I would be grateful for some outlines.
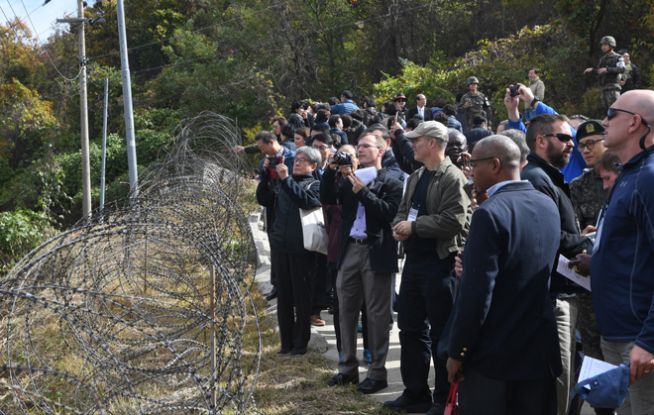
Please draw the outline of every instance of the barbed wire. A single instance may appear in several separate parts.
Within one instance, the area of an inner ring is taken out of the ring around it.
[[[237,129],[229,119],[213,113],[204,113],[180,123],[166,158],[143,175],[138,196],[97,214],[91,222],[83,222],[47,241],[24,257],[0,284],[0,348],[4,355],[0,376],[13,399],[0,400],[0,408],[15,413],[135,414],[192,413],[216,414],[226,410],[242,413],[253,406],[253,392],[262,348],[257,316],[246,275],[253,269],[254,246],[247,222],[239,206],[242,162],[231,150],[241,140]],[[245,329],[258,335],[254,350],[244,350]]]

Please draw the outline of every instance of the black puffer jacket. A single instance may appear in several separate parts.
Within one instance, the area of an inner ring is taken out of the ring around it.
[[[274,212],[275,220],[269,235],[271,247],[279,252],[292,253],[303,253],[308,251],[304,250],[302,228],[298,209],[311,209],[321,206],[320,199],[320,182],[312,176],[290,176],[280,182],[279,192],[275,195],[262,180],[257,188],[257,200],[261,205],[269,207],[274,206]]]

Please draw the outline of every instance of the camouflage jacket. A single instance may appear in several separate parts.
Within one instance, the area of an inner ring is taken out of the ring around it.
[[[620,90],[621,88],[619,84],[620,74],[626,70],[621,55],[613,51],[611,51],[600,58],[597,69],[602,68],[606,68],[607,72],[602,74],[598,74],[599,82],[600,86],[605,89],[615,89]]]
[[[600,211],[604,204],[608,194],[603,190],[602,181],[594,168],[587,168],[580,177],[573,180],[570,184],[570,195],[581,230],[590,225],[595,225]]]
[[[487,98],[483,93],[479,92],[474,95],[468,92],[462,96],[458,105],[458,111],[464,113],[469,127],[470,129],[472,126],[472,121],[475,116],[479,115],[487,118],[488,116],[486,111],[489,107],[489,102]],[[471,101],[473,105],[468,108],[464,108],[464,104],[468,101]]]

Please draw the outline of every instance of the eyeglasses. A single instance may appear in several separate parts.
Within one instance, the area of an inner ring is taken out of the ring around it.
[[[309,164],[312,163],[311,160],[304,158],[300,158],[296,157],[294,160],[294,164],[295,163]]]
[[[545,137],[556,137],[559,141],[564,142],[568,142],[572,140],[574,138],[570,135],[562,133],[558,133],[554,134],[555,133],[551,133],[549,134],[544,134]]]
[[[468,163],[471,168],[475,168],[479,162],[483,161],[487,161],[497,158],[495,157],[484,157],[486,158],[470,159],[468,162]]]
[[[605,140],[602,138],[598,138],[600,139],[592,140],[587,140],[584,142],[579,142],[578,147],[579,151],[585,151],[583,150],[588,149],[588,151],[592,151],[596,143]]]
[[[378,146],[371,144],[362,143],[357,145],[357,148],[375,148]]]
[[[632,115],[636,115],[640,117],[641,121],[644,125],[648,126],[648,124],[645,120],[642,115],[637,113],[622,109],[611,107],[609,107],[606,116],[607,120],[610,120],[616,117],[620,111],[621,112],[626,113]]]

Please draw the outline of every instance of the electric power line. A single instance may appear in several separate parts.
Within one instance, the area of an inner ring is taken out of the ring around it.
[[[47,59],[58,74],[66,80],[70,82],[73,82],[78,79],[81,73],[81,67],[78,71],[77,75],[72,78],[68,78],[62,73],[54,62],[46,48],[43,48],[43,50]],[[27,8],[23,0],[20,1],[24,9],[31,27],[34,32],[36,39],[37,43],[39,43],[39,34],[31,18],[30,13]],[[9,4],[13,13],[19,19],[13,8],[9,2]]]

